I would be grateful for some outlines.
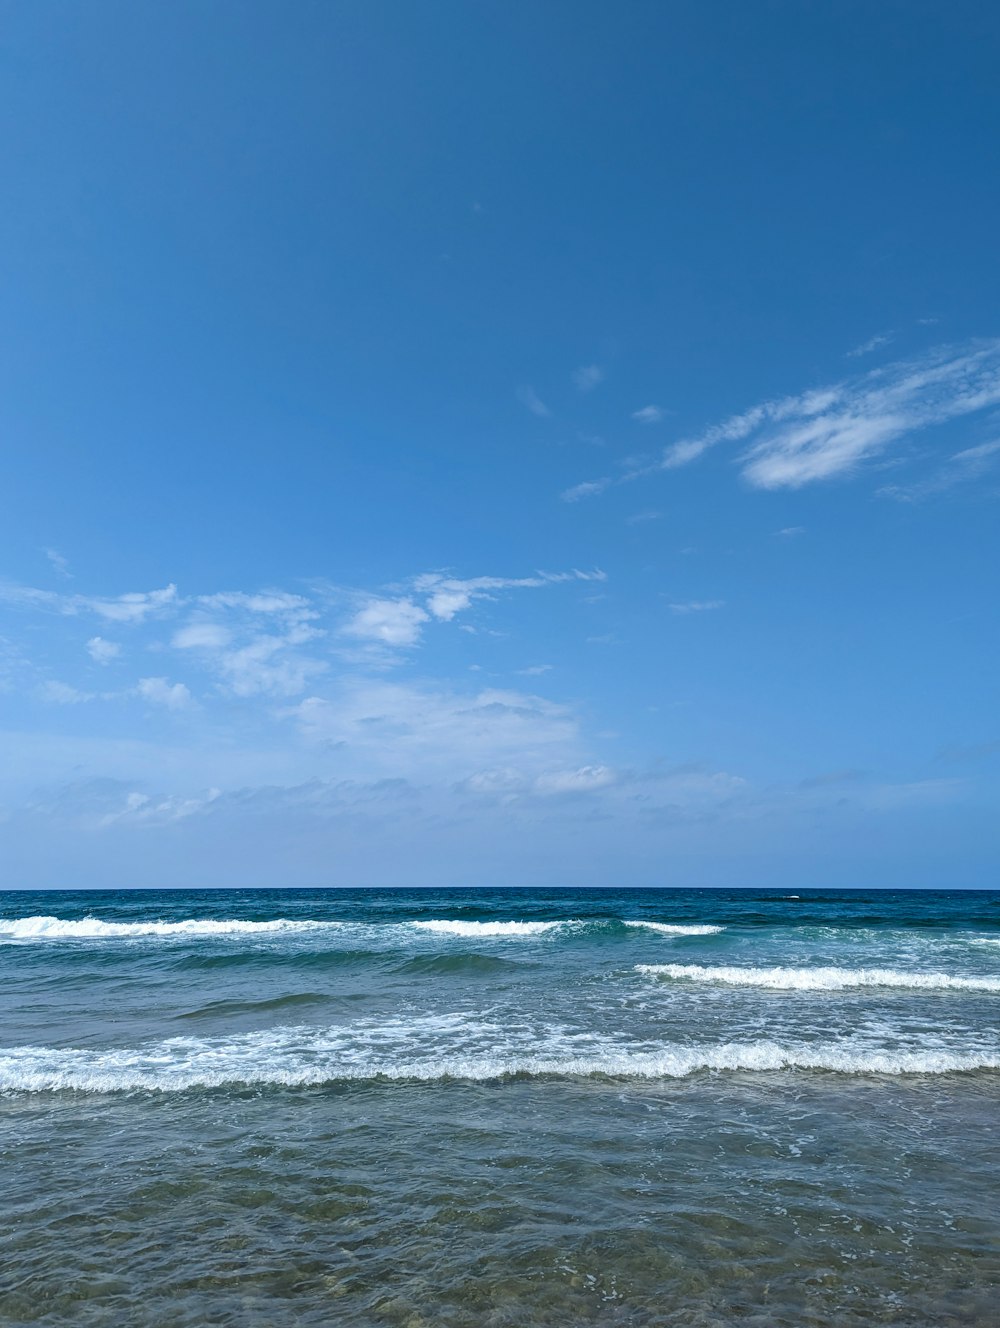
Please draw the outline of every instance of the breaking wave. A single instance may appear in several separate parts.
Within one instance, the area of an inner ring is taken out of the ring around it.
[[[677,924],[643,920],[595,919],[519,920],[491,920],[479,921],[456,919],[398,920],[380,922],[278,918],[272,920],[210,919],[107,921],[90,915],[81,919],[64,919],[46,914],[27,917],[0,919],[0,941],[49,941],[72,940],[109,941],[134,938],[197,939],[252,937],[263,939],[301,936],[317,933],[339,932],[380,938],[425,935],[476,940],[533,938],[561,930],[578,934],[622,934],[621,929],[638,929],[672,937],[715,935],[726,928],[713,924]]]
[[[645,928],[665,935],[680,936],[715,935],[725,930],[724,926],[711,924],[695,925],[667,924],[654,921],[640,920],[623,920],[623,926],[637,928]]]
[[[943,1047],[922,1050],[877,1048],[852,1038],[809,1044],[760,1040],[694,1045],[673,1044],[628,1046],[609,1039],[574,1036],[554,1031],[551,1036],[508,1037],[509,1030],[499,1030],[501,1045],[472,1045],[463,1037],[451,1051],[429,1046],[415,1052],[411,1041],[391,1029],[310,1030],[283,1028],[220,1039],[174,1038],[137,1048],[73,1049],[29,1046],[0,1050],[0,1091],[7,1093],[70,1091],[101,1093],[136,1091],[170,1092],[231,1086],[314,1086],[347,1082],[407,1081],[427,1083],[444,1080],[497,1081],[517,1077],[603,1077],[612,1079],[651,1080],[683,1078],[701,1072],[823,1071],[840,1074],[927,1075],[1000,1070],[1000,1051]]]
[[[575,920],[539,921],[497,921],[421,920],[404,924],[428,932],[467,938],[535,936],[564,926],[577,925]]]
[[[868,987],[995,992],[1000,993],[1000,977],[962,977],[938,972],[922,973],[883,968],[850,969],[835,967],[752,967],[667,964],[641,964],[636,966],[637,971],[648,975],[679,980],[781,990],[829,991]]]
[[[14,919],[0,919],[0,938],[24,940],[93,939],[129,938],[149,936],[174,937],[210,937],[247,934],[256,935],[272,935],[278,933],[303,932],[342,927],[347,924],[334,921],[300,921],[281,919],[265,921],[204,919],[189,919],[173,922],[158,921],[138,922],[110,922],[89,916],[75,921],[45,915]]]

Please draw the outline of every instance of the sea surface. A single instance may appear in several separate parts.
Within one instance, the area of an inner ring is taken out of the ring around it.
[[[0,1324],[190,1326],[375,1325],[386,1328],[783,1325],[997,1325],[1000,1321],[1000,892],[607,891],[244,891],[0,894]]]

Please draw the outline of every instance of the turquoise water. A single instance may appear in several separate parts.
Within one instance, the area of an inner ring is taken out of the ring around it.
[[[461,1325],[998,1324],[1000,1183],[1000,892],[448,891],[9,893],[0,896],[0,1322],[7,1324]]]

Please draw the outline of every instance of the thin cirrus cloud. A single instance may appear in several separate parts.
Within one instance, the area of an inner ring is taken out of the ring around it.
[[[764,401],[667,447],[658,461],[630,471],[617,479],[608,477],[582,482],[563,492],[562,499],[571,502],[599,494],[612,485],[688,466],[722,444],[743,444],[738,460],[742,475],[751,487],[769,490],[792,489],[848,476],[897,444],[927,429],[970,417],[1000,404],[1000,338],[935,348],[923,356],[896,362],[840,382],[779,399]]]
[[[58,576],[65,579],[71,579],[72,575],[68,559],[56,549],[49,547],[43,550],[44,553],[51,567]]]
[[[572,374],[572,380],[578,391],[588,393],[598,386],[605,379],[605,370],[596,363],[579,367]]]
[[[878,491],[882,495],[903,502],[916,502],[964,484],[974,482],[982,478],[1000,462],[1000,441],[993,441],[956,452],[932,475],[908,485],[885,485]]]
[[[685,601],[669,602],[668,607],[672,613],[680,615],[700,614],[721,609],[726,603],[722,600],[707,600],[703,601]]]
[[[389,774],[411,778],[465,779],[485,769],[514,768],[533,777],[555,766],[561,768],[584,754],[577,718],[568,707],[516,690],[486,688],[471,695],[443,686],[351,677],[326,696],[310,695],[286,712],[308,743],[342,751],[357,775],[367,777]]]
[[[433,621],[450,622],[460,613],[469,609],[475,601],[494,598],[499,591],[543,587],[559,583],[604,581],[607,576],[600,570],[586,572],[575,569],[569,572],[540,572],[528,577],[510,578],[488,576],[463,579],[436,573],[422,574],[414,579],[409,593],[396,597],[369,597],[343,627],[344,634],[390,648],[407,648],[418,644],[425,626]]]
[[[560,494],[562,501],[569,503],[574,503],[589,497],[597,496],[614,483],[613,479],[608,476],[594,481],[584,481],[568,488]]]
[[[548,406],[542,401],[531,385],[521,385],[516,390],[517,398],[531,413],[540,418],[549,418],[552,413]]]
[[[665,413],[662,408],[653,404],[651,404],[631,412],[631,418],[635,421],[641,424],[650,425],[662,422],[665,416]]]
[[[859,358],[872,353],[890,344],[894,339],[894,333],[888,332],[887,333],[877,334],[847,352],[847,358]]]
[[[90,612],[107,621],[120,624],[139,624],[154,616],[160,616],[171,611],[178,601],[176,585],[171,584],[161,589],[147,592],[130,592],[111,598],[77,595],[66,595],[42,589],[0,583],[0,601],[25,609],[40,609],[70,617]]]

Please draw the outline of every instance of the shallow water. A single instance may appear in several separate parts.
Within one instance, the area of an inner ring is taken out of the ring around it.
[[[0,1323],[463,1325],[996,1324],[999,1275],[1000,893],[576,892],[193,892],[0,895],[0,1175]]]

